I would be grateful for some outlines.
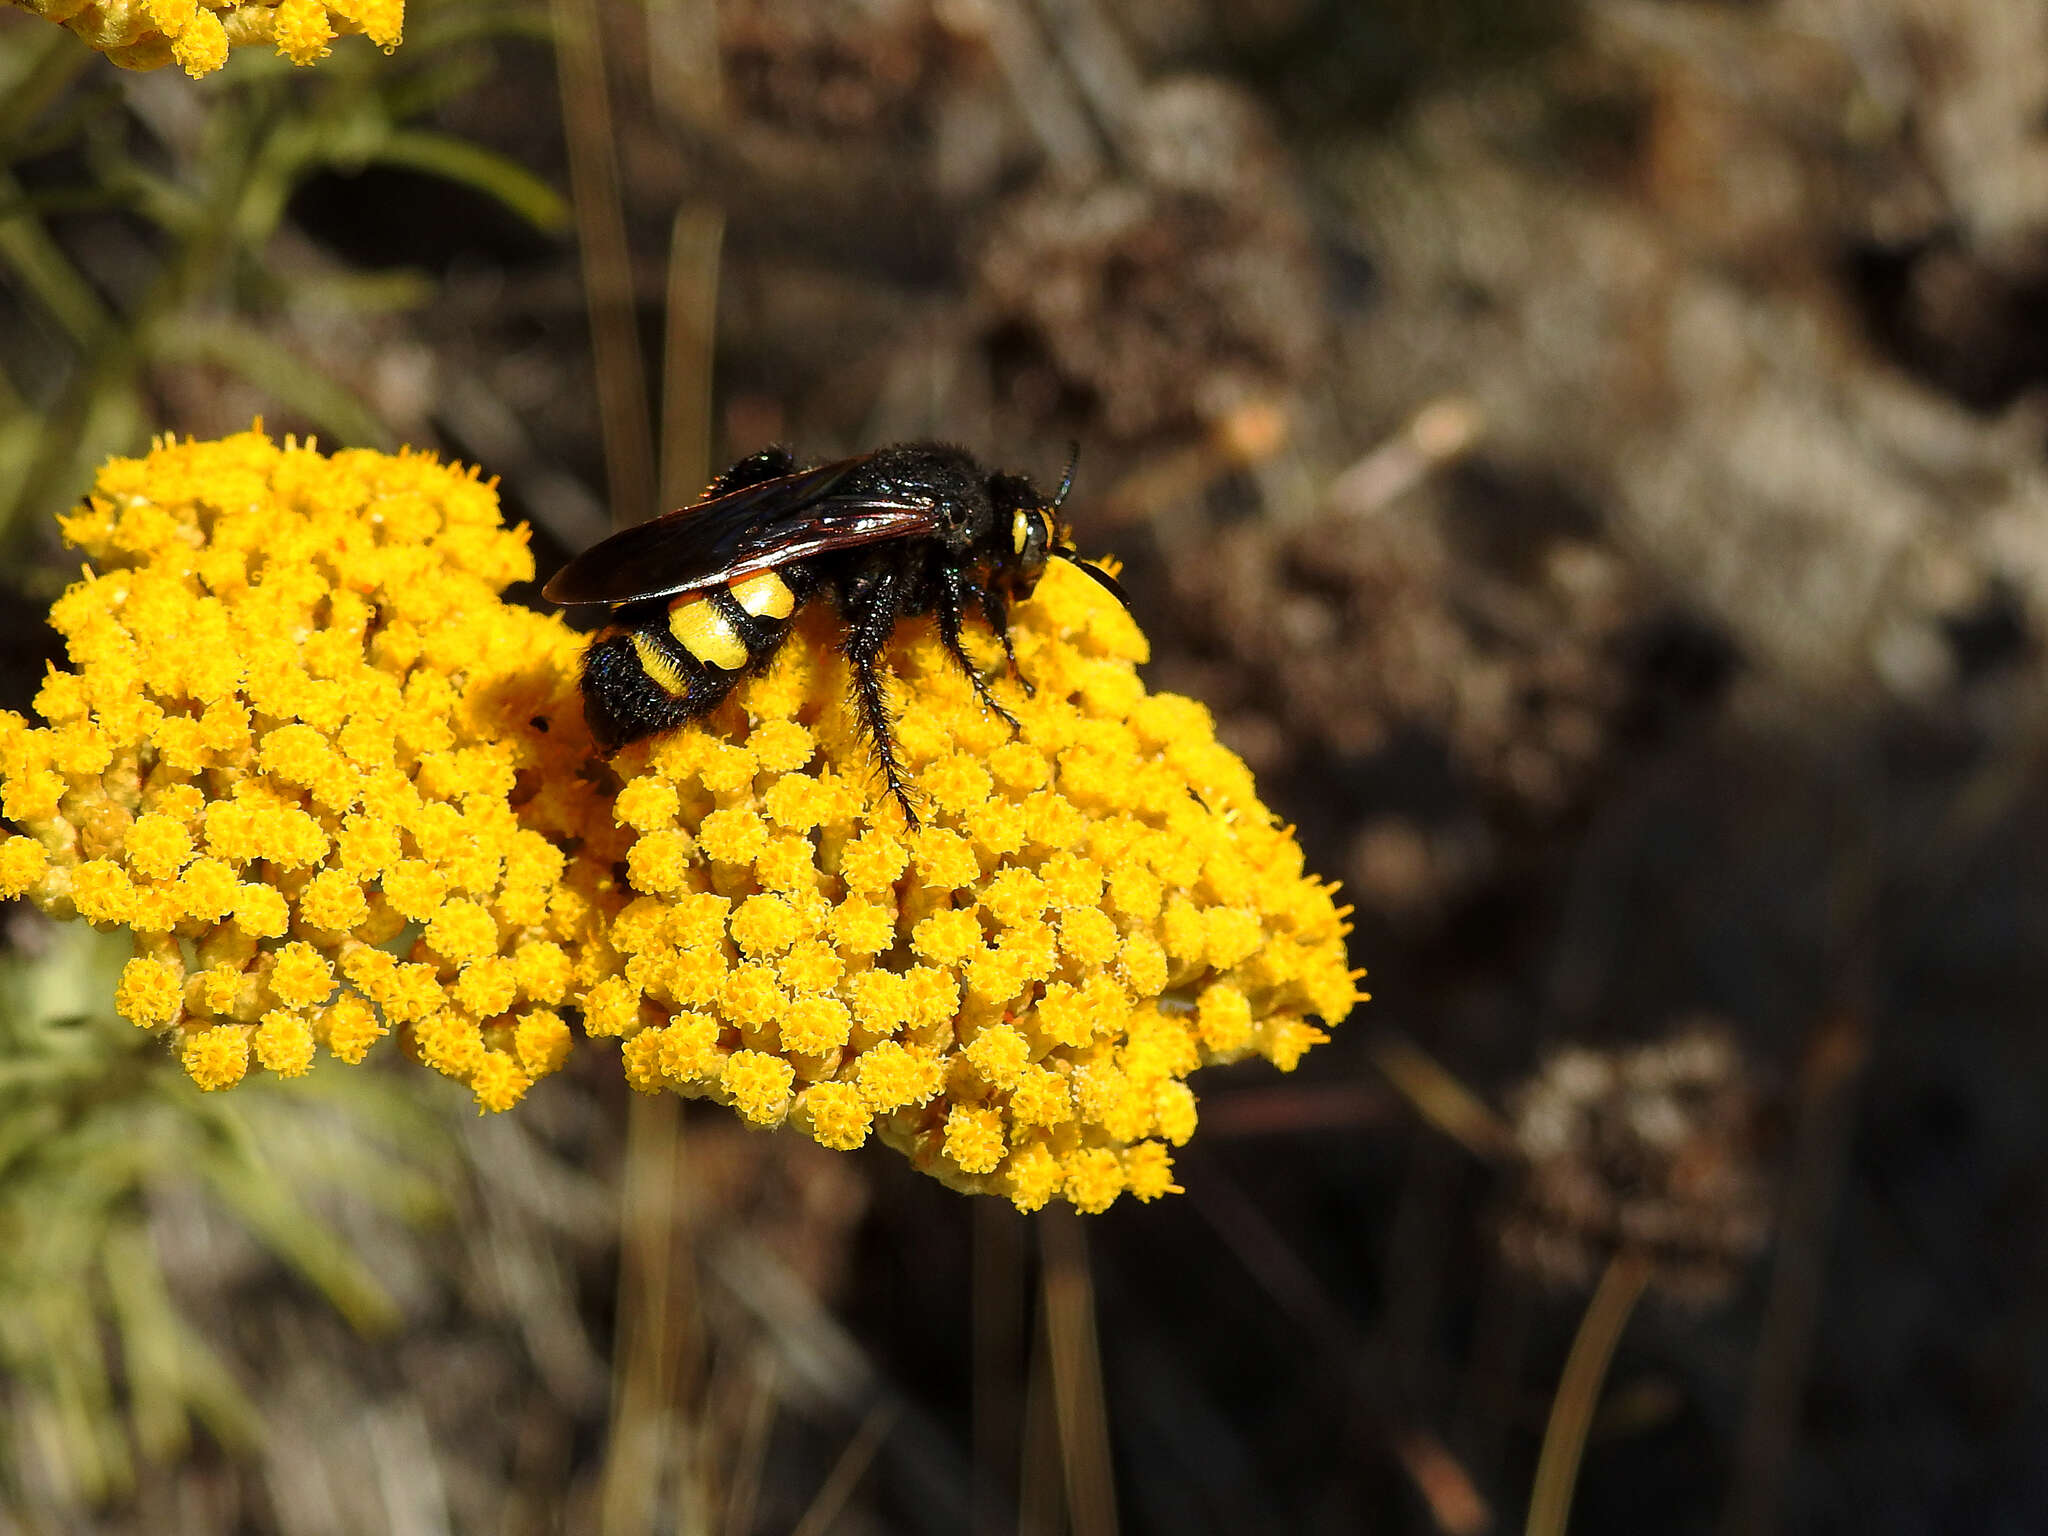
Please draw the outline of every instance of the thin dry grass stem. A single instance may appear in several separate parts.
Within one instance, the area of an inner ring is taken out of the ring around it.
[[[1510,1160],[1517,1154],[1511,1129],[1484,1101],[1421,1049],[1403,1038],[1386,1036],[1373,1046],[1373,1061],[1394,1088],[1403,1095],[1424,1119],[1484,1161]]]
[[[1878,784],[1859,783],[1840,799],[1841,827],[1829,900],[1834,949],[1834,1000],[1817,1014],[1805,1047],[1793,1098],[1793,1131],[1779,1205],[1775,1257],[1753,1360],[1749,1394],[1734,1447],[1730,1493],[1720,1527],[1725,1536],[1767,1536],[1776,1528],[1783,1490],[1801,1440],[1804,1400],[1824,1289],[1834,1214],[1847,1175],[1862,1075],[1870,1056],[1884,869],[1878,830]],[[1988,831],[1997,822],[1999,796],[1984,786],[2005,781],[1998,768],[1974,775],[1948,807],[1945,830],[1956,835]]]
[[[1454,1202],[1469,1166],[1461,1150],[1428,1127],[1410,1123],[1398,1197],[1391,1212],[1381,1264],[1382,1299],[1374,1326],[1393,1401],[1423,1401],[1434,1366],[1433,1349],[1448,1288],[1446,1270],[1454,1263],[1450,1251],[1459,1225]]]
[[[1290,481],[1304,473],[1298,456],[1290,451],[1295,435],[1291,409],[1283,398],[1260,396],[1245,400],[1210,423],[1207,431],[1189,443],[1148,453],[1100,497],[1095,525],[1108,530],[1130,523],[1150,523],[1156,536],[1177,548],[1205,536],[1197,523],[1176,513],[1221,478],[1285,463]],[[1267,513],[1279,527],[1299,522],[1302,515],[1285,510],[1297,499],[1291,497]],[[1298,499],[1305,510],[1313,508],[1314,486]]]
[[[1096,0],[1034,0],[1045,33],[1058,52],[1065,71],[1101,133],[1124,162],[1130,163],[1130,125],[1146,85],[1122,38]]]
[[[626,1536],[652,1528],[670,1477],[676,1478],[675,1499],[685,1525],[704,1525],[710,1508],[701,1462],[702,1434],[690,1432],[699,1328],[694,1284],[687,1257],[677,1256],[682,1132],[678,1099],[662,1092],[630,1099],[622,1210],[622,1241],[612,1445],[606,1464],[602,1506],[606,1536]],[[646,434],[647,414],[624,221],[610,145],[611,126],[595,0],[554,0],[564,106],[598,377],[615,521],[634,521],[654,511],[654,449]],[[664,501],[688,500],[709,476],[712,362],[723,217],[717,209],[683,208],[673,224],[668,272],[663,382],[662,487],[689,485],[692,490]],[[615,430],[620,412],[630,419],[626,430]]]
[[[1482,1536],[1493,1527],[1493,1513],[1462,1465],[1450,1454],[1441,1439],[1426,1433],[1412,1432],[1397,1436],[1393,1443],[1395,1454],[1424,1501],[1438,1530],[1449,1536]]]
[[[1354,1130],[1386,1124],[1398,1101],[1380,1085],[1364,1082],[1340,1082],[1327,1084],[1244,1089],[1209,1096],[1201,1102],[1201,1128],[1206,1139],[1296,1134],[1329,1130]]]
[[[621,1247],[611,1436],[604,1470],[601,1519],[604,1536],[640,1536],[660,1523],[671,1474],[687,1485],[693,1469],[677,1463],[675,1451],[687,1422],[685,1357],[694,1344],[694,1302],[687,1263],[678,1261],[675,1215],[679,1199],[680,1115],[674,1095],[634,1095],[630,1098],[621,1205]],[[702,1508],[693,1488],[682,1486],[674,1494],[679,1506]]]
[[[1115,1536],[1118,1527],[1114,1478],[1086,1234],[1079,1214],[1064,1208],[1039,1213],[1043,1265],[1042,1286],[1050,1368],[1072,1536]]]
[[[887,1399],[898,1415],[890,1445],[892,1470],[905,1492],[928,1516],[928,1528],[958,1531],[969,1524],[968,1467],[954,1453],[954,1439],[907,1402],[903,1393],[881,1374],[860,1343],[822,1303],[808,1283],[761,1242],[737,1230],[700,1249],[704,1271],[727,1299],[759,1325],[790,1383],[789,1399],[820,1399],[847,1414],[866,1414],[878,1399]]]
[[[412,1532],[443,1532],[451,1529],[445,1482],[425,1415],[416,1399],[408,1394],[399,1404],[370,1413],[364,1427],[370,1462],[369,1473],[379,1493],[386,1530]]]
[[[660,506],[664,509],[685,505],[698,497],[711,475],[711,428],[717,304],[724,219],[723,210],[707,205],[687,205],[677,211],[672,227],[667,276],[666,327],[663,379]]]
[[[1019,1536],[1063,1536],[1066,1527],[1057,1401],[1052,1382],[1051,1352],[1046,1318],[1042,1312],[1032,1333],[1032,1351],[1023,1400],[1016,1529]]]
[[[1938,862],[1917,900],[1906,931],[1919,932],[1945,912],[1956,890],[1973,875],[1978,857],[1991,845],[1992,836],[2040,781],[2043,759],[2048,756],[2048,702],[2028,698],[2002,749],[1989,754],[1957,789],[1937,822],[1928,846],[1939,851]]]
[[[1468,1472],[1433,1430],[1420,1425],[1396,1425],[1371,1393],[1385,1381],[1384,1350],[1367,1341],[1312,1270],[1241,1188],[1220,1167],[1200,1155],[1184,1154],[1181,1167],[1189,1173],[1188,1197],[1225,1246],[1280,1309],[1312,1336],[1323,1358],[1349,1363],[1343,1374],[1362,1432],[1375,1449],[1392,1453],[1423,1500],[1437,1529],[1449,1536],[1477,1536],[1491,1527],[1492,1512]]]
[[[1297,1325],[1353,1352],[1364,1344],[1354,1324],[1309,1267],[1238,1184],[1215,1163],[1192,1148],[1182,1154],[1181,1166],[1190,1170],[1199,1166],[1199,1176],[1186,1179],[1188,1198],[1253,1280]]]
[[[1111,530],[1128,524],[1153,524],[1164,538],[1190,540],[1197,536],[1195,529],[1177,527],[1173,511],[1200,497],[1216,479],[1246,466],[1243,460],[1215,435],[1148,456],[1104,493],[1098,517],[1099,525]]]
[[[635,523],[654,512],[654,455],[629,249],[613,147],[615,134],[605,73],[602,28],[594,0],[550,0],[577,236],[582,259],[610,497],[615,523]]]
[[[896,1401],[877,1399],[831,1469],[805,1513],[791,1532],[791,1536],[823,1536],[843,1509],[883,1443],[900,1410]]]
[[[498,1522],[498,1536],[539,1536],[550,1529],[572,1469],[573,1449],[562,1416],[544,1388],[531,1389],[520,1409],[511,1467]]]
[[[1730,1497],[1721,1526],[1724,1536],[1766,1536],[1775,1528],[1782,1489],[1800,1438],[1801,1409],[1825,1279],[1832,1216],[1844,1173],[1855,1120],[1856,1090],[1869,1049],[1868,1009],[1852,1004],[1833,1008],[1821,1021],[1809,1043],[1798,1089],[1795,1136],[1781,1205],[1777,1252],[1756,1349],[1749,1396],[1734,1455]]]
[[[975,1529],[979,1536],[1006,1536],[1012,1527],[1013,1498],[1010,1480],[1022,1425],[1023,1390],[1019,1372],[1025,1343],[1023,1222],[1017,1214],[995,1201],[978,1201],[973,1212],[972,1335],[972,1483]]]
[[[648,35],[647,61],[650,95],[659,110],[674,124],[698,130],[713,130],[725,114],[716,0],[658,0],[646,8]]]
[[[1841,1000],[1821,1015],[1807,1044],[1796,1093],[1794,1133],[1779,1215],[1777,1245],[1744,1417],[1735,1448],[1730,1496],[1720,1525],[1724,1536],[1768,1536],[1777,1526],[1783,1492],[1800,1440],[1802,1408],[1826,1278],[1829,1241],[1855,1129],[1858,1087],[1871,1050],[1875,910],[1881,873],[1873,837],[1867,834],[1843,858],[1836,896],[1842,960]],[[1946,853],[1905,932],[1931,921],[1969,871],[1974,857],[2036,777],[2044,742],[2043,716],[2029,713],[2007,750],[1994,755],[1963,784],[1946,809],[1932,844]]]
[[[1510,1427],[1517,1421],[1521,1396],[1522,1364],[1530,1328],[1532,1290],[1509,1270],[1497,1246],[1489,1246],[1482,1259],[1483,1273],[1479,1283],[1456,1408],[1447,1431],[1463,1453],[1466,1465],[1480,1482],[1497,1486]]]
[[[1375,516],[1444,468],[1450,467],[1476,447],[1484,433],[1485,419],[1475,402],[1455,395],[1426,402],[1398,431],[1341,472],[1329,486],[1324,499],[1331,510],[1360,519]]]
[[[1527,1536],[1564,1536],[1585,1444],[1611,1360],[1623,1331],[1652,1274],[1653,1264],[1638,1251],[1623,1249],[1609,1263],[1582,1319],[1553,1400],[1534,1480],[1526,1527]]]
[[[991,53],[1024,120],[1055,174],[1076,183],[1096,180],[1106,164],[1102,145],[1082,102],[1077,99],[1066,76],[1053,57],[1026,0],[980,0],[970,13],[979,22]]]
[[[756,1507],[772,1429],[781,1400],[779,1360],[771,1349],[761,1348],[751,1353],[745,1410],[738,1444],[729,1473],[722,1526],[725,1536],[749,1536],[754,1528]]]

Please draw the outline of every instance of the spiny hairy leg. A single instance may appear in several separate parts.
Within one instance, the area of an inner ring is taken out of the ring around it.
[[[964,575],[950,568],[941,579],[943,588],[936,614],[942,642],[948,653],[967,674],[980,700],[1015,731],[1022,728],[1015,716],[995,698],[986,679],[966,651],[961,638],[964,607],[968,596]],[[1003,636],[1007,650],[1009,637]]]
[[[897,578],[885,573],[863,587],[855,601],[854,611],[847,615],[848,631],[843,650],[854,668],[854,685],[862,728],[869,737],[888,789],[901,806],[911,830],[922,825],[910,798],[910,789],[895,750],[893,730],[883,689],[881,657],[897,620]]]
[[[985,619],[1001,643],[1009,673],[1017,680],[1027,697],[1035,696],[1035,685],[1022,672],[1019,666],[1008,620],[1007,602],[1004,594],[992,584],[985,584],[980,591],[980,603]]]

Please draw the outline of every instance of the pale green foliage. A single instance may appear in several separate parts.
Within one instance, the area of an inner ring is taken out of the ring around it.
[[[127,947],[82,925],[33,923],[24,944],[0,958],[0,1381],[0,1489],[30,1485],[60,1502],[104,1499],[132,1485],[135,1453],[159,1461],[183,1451],[195,1420],[230,1448],[252,1446],[262,1428],[235,1375],[180,1310],[159,1263],[158,1240],[176,1211],[222,1210],[364,1332],[396,1323],[394,1302],[324,1213],[365,1202],[410,1222],[442,1215],[454,1154],[443,1117],[420,1104],[409,1078],[337,1072],[291,1084],[265,1083],[231,1097],[202,1095],[152,1036],[113,1017],[105,1005]]]
[[[55,28],[0,26],[0,295],[26,320],[0,341],[0,530],[59,511],[80,494],[103,459],[143,448],[150,433],[182,425],[154,417],[153,368],[200,362],[239,376],[338,445],[393,448],[390,431],[361,399],[275,338],[274,318],[300,304],[353,313],[425,304],[433,287],[418,277],[353,282],[293,275],[273,255],[292,194],[315,173],[388,163],[462,183],[491,197],[534,226],[551,231],[567,222],[562,199],[523,167],[473,144],[419,125],[437,105],[474,89],[489,70],[489,37],[542,31],[537,15],[497,0],[445,0],[412,9],[405,48],[389,58],[370,49],[339,50],[314,73],[250,51],[204,82],[119,72]],[[97,251],[53,233],[53,218],[88,211],[108,215],[109,241]],[[29,191],[18,171],[32,162],[82,166],[78,182]]]

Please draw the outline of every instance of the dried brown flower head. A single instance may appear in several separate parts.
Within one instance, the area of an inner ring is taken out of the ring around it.
[[[1655,1264],[1655,1284],[1663,1294],[1690,1305],[1710,1305],[1724,1299],[1769,1232],[1771,1191],[1759,1160],[1759,1095],[1733,1038],[1715,1022],[1698,1019],[1664,1041],[1613,1054],[1575,1047],[1558,1053],[1516,1094],[1514,1135],[1528,1165],[1526,1181],[1501,1227],[1501,1247],[1512,1265],[1557,1286],[1589,1287],[1610,1255],[1624,1246],[1646,1254]]]
[[[1083,187],[1048,185],[1017,198],[999,219],[978,261],[979,296],[1001,387],[1025,415],[1050,415],[1074,394],[1086,398],[1092,429],[1125,440],[1212,424],[1245,401],[1289,393],[1313,361],[1321,331],[1320,278],[1282,159],[1256,106],[1220,81],[1187,78],[1149,91],[1129,131],[1132,173]]]

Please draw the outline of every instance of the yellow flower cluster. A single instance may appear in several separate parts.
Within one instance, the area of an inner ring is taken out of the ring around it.
[[[147,71],[174,62],[196,79],[221,68],[232,48],[267,44],[295,64],[308,65],[325,56],[334,37],[361,33],[388,52],[401,42],[404,14],[403,0],[10,0],[14,4],[68,28],[118,66]]]
[[[115,1004],[135,1024],[174,1032],[186,1071],[209,1089],[239,1081],[251,1062],[287,1077],[307,1071],[317,1047],[354,1062],[394,1023],[421,1059],[468,1084],[484,1107],[505,1107],[563,1060],[571,1038],[562,1014],[603,915],[568,875],[568,836],[604,812],[577,773],[590,748],[571,689],[579,639],[557,621],[502,602],[498,591],[533,572],[523,535],[501,527],[495,491],[471,474],[421,456],[318,452],[253,432],[215,443],[160,444],[145,460],[112,460],[63,532],[95,562],[51,611],[76,670],[51,672],[34,702],[44,727],[0,713],[0,812],[30,833],[0,842],[0,892],[136,936]]]
[[[1301,848],[1259,802],[1244,763],[1216,742],[1207,711],[1185,697],[1149,695],[1135,673],[1147,645],[1125,611],[1082,573],[1057,561],[1015,619],[1018,659],[1036,691],[995,685],[1022,725],[1017,733],[981,704],[929,621],[901,622],[891,647],[898,743],[923,804],[922,827],[911,831],[891,797],[878,796],[830,615],[812,613],[770,668],[704,724],[621,753],[615,817],[634,833],[624,870],[634,894],[609,929],[620,965],[585,1001],[587,1031],[622,1036],[630,1081],[723,1100],[756,1125],[795,1123],[828,1147],[853,1148],[874,1134],[956,1189],[1001,1193],[1026,1210],[1058,1197],[1097,1212],[1126,1190],[1145,1200],[1173,1190],[1169,1149],[1193,1133],[1197,1109],[1185,1079],[1196,1066],[1259,1054],[1288,1070],[1357,999],[1331,888],[1303,875]]]
[[[321,1050],[352,1063],[394,1025],[415,1057],[468,1084],[483,1108],[504,1109],[565,1058],[572,1014],[590,1036],[618,1038],[632,1085],[718,1099],[760,1127],[792,1123],[834,1149],[877,1137],[953,1187],[1100,1211],[1125,1190],[1146,1200],[1174,1189],[1169,1151],[1195,1129],[1190,1071],[1257,1053],[1286,1071],[1357,999],[1339,910],[1195,702],[1147,692],[1135,673],[1146,643],[1124,611],[1079,571],[1057,562],[1013,621],[1018,658],[1036,690],[996,683],[1020,730],[983,707],[928,621],[903,621],[890,646],[897,741],[925,813],[915,830],[877,783],[827,611],[806,613],[774,662],[704,722],[600,761],[575,694],[580,637],[497,594],[533,571],[522,534],[503,529],[491,487],[423,456],[316,452],[255,433],[113,461],[64,531],[95,563],[52,609],[75,670],[50,674],[35,703],[44,725],[0,714],[0,811],[28,833],[0,841],[0,893],[136,935],[115,1004],[134,1023],[171,1033],[190,1075],[222,1088],[257,1066],[291,1076]]]

